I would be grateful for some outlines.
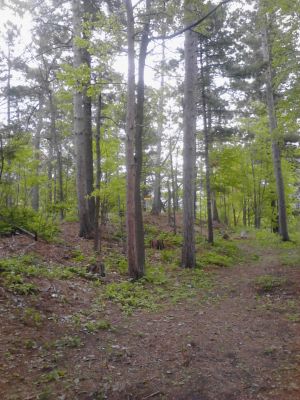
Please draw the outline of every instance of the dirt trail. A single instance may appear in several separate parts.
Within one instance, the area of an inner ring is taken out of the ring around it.
[[[244,252],[259,254],[259,259],[230,268],[215,268],[214,273],[214,285],[205,298],[195,298],[187,302],[183,301],[157,312],[136,311],[130,316],[123,315],[115,305],[99,311],[99,316],[109,319],[114,329],[99,331],[89,334],[62,321],[80,310],[89,313],[91,301],[95,301],[96,290],[89,282],[81,281],[70,283],[63,281],[60,288],[65,297],[65,303],[59,307],[54,298],[44,291],[35,305],[49,317],[40,327],[24,325],[18,315],[22,299],[9,297],[2,289],[0,300],[2,318],[0,342],[0,398],[4,400],[58,399],[62,400],[133,399],[216,400],[295,400],[300,399],[300,266],[282,266],[280,259],[283,249],[253,249],[251,242],[245,241],[240,244]],[[257,277],[270,275],[278,279],[277,284],[267,290],[257,285]],[[53,341],[66,337],[80,337],[81,346],[53,346]],[[28,344],[31,339],[34,345],[24,345],[24,340]],[[57,314],[57,320],[53,321],[52,315]]]

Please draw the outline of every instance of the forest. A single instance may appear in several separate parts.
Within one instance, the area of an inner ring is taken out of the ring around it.
[[[172,399],[177,400],[295,400],[300,398],[300,70],[300,2],[289,0],[0,0],[0,255],[0,398],[6,400]]]

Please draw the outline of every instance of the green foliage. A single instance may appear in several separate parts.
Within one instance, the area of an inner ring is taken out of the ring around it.
[[[229,267],[233,265],[233,259],[230,257],[225,255],[221,255],[214,252],[209,252],[197,258],[197,261],[200,265],[205,266],[210,265],[214,265],[222,267]]]
[[[242,255],[240,250],[235,243],[228,240],[217,238],[213,246],[209,244],[202,244],[200,248],[201,254],[197,258],[197,265],[200,267],[211,265],[214,265],[224,267],[229,267],[242,260]],[[203,254],[203,246],[206,251]]]
[[[163,285],[167,283],[168,281],[168,277],[167,277],[165,269],[161,266],[157,266],[155,267],[147,267],[145,276],[142,280],[143,282],[143,280],[150,283],[154,285]]]
[[[202,294],[207,291],[211,289],[213,285],[210,274],[206,273],[206,272],[199,269],[190,270],[184,269],[177,273],[177,280],[169,289],[168,295],[170,298],[172,303],[175,304],[178,302],[183,301],[190,299],[196,298],[197,295]]]
[[[89,333],[93,333],[100,330],[107,330],[111,328],[111,323],[105,320],[98,320],[96,321],[89,321],[86,323],[85,323],[84,327]]]
[[[121,274],[126,275],[128,272],[128,265],[127,258],[123,256],[120,256],[117,260],[116,264],[117,268],[117,269],[120,273]]]
[[[28,307],[24,309],[23,319],[22,317],[22,319],[25,325],[33,326],[37,327],[41,326],[43,319],[43,317],[41,313],[35,309],[30,307]]]
[[[72,259],[77,262],[80,262],[85,260],[85,256],[84,255],[80,249],[73,249],[72,252]]]
[[[163,240],[164,244],[166,248],[182,246],[182,235],[176,234],[172,232],[165,232],[163,231],[158,227],[154,225],[145,223],[144,226],[145,237],[145,241],[146,245],[149,245],[149,242],[154,239],[159,240]]]
[[[26,339],[24,342],[24,344],[25,348],[29,350],[36,349],[38,347],[37,342],[31,339]]]
[[[291,241],[283,242],[280,237],[280,236],[276,234],[266,230],[259,230],[255,232],[257,246],[261,247],[265,247],[278,248],[283,250],[286,249],[297,249],[298,245],[298,241]]]
[[[299,313],[295,313],[293,314],[288,314],[287,316],[288,320],[295,323],[299,323],[300,321],[300,315]]]
[[[7,274],[3,274],[4,278],[2,282],[3,286],[9,290],[16,294],[22,295],[26,295],[35,294],[38,292],[38,288],[34,284],[30,283],[24,281],[23,277],[19,274],[15,274],[5,273]]]
[[[280,260],[281,264],[285,266],[296,267],[300,268],[300,252],[298,251],[294,251],[296,252],[289,252],[286,254],[281,254],[280,256]]]
[[[46,264],[42,262],[34,255],[27,255],[20,257],[13,257],[0,260],[0,276],[3,280],[4,286],[16,293],[23,294],[37,293],[38,289],[34,284],[25,282],[23,278],[38,277],[42,277],[50,279],[70,279],[76,275],[87,279],[91,279],[89,275],[86,272],[85,268],[59,266]]]
[[[42,389],[42,392],[37,395],[37,400],[51,400],[53,397],[53,393],[51,388],[49,387],[47,387]]]
[[[20,227],[25,229],[32,233],[37,233],[38,237],[42,237],[46,240],[52,240],[58,237],[59,231],[58,225],[53,220],[46,217],[41,213],[37,213],[33,210],[29,208],[24,208],[14,207],[9,209],[7,208],[1,210],[0,221],[0,234],[7,233],[7,231],[12,232],[14,229],[14,227]]]
[[[64,337],[60,339],[55,341],[55,345],[54,343],[55,348],[65,348],[63,347],[72,348],[77,348],[82,346],[82,344],[81,340],[79,336],[64,336]]]
[[[255,284],[257,291],[262,292],[271,292],[278,288],[281,288],[286,283],[286,279],[281,277],[277,277],[272,275],[264,275],[257,277],[255,280]]]
[[[55,369],[43,375],[42,374],[40,381],[40,383],[47,383],[61,380],[61,379],[65,378],[66,374],[66,371],[64,370],[59,369]]]
[[[160,252],[160,258],[163,263],[174,263],[178,262],[179,256],[177,251],[173,249],[165,249],[161,251]]]
[[[109,299],[118,304],[125,313],[130,314],[136,309],[140,308],[145,309],[153,310],[157,308],[154,294],[150,290],[146,289],[142,282],[123,282],[119,283],[112,283],[106,286],[105,291],[105,298]]]

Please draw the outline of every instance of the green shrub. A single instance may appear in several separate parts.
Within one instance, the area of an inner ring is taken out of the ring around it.
[[[171,249],[165,249],[160,252],[161,261],[162,261],[166,263],[172,262],[174,261],[174,257],[178,256],[177,255],[174,251],[174,249],[170,250]]]
[[[19,274],[13,274],[7,273],[5,274],[4,275],[3,286],[7,288],[9,290],[16,294],[23,295],[27,295],[34,294],[38,292],[38,289],[34,284],[30,283],[24,281],[23,277]]]
[[[59,231],[57,223],[54,222],[52,218],[47,218],[44,214],[36,212],[30,208],[25,208],[13,207],[13,208],[1,210],[1,217],[0,219],[4,225],[4,229],[12,231],[16,227],[20,227],[25,229],[33,233],[37,233],[38,237],[42,237],[46,240],[51,240],[55,239],[58,235]]]
[[[210,265],[214,265],[224,267],[229,267],[233,265],[234,260],[230,257],[226,255],[223,255],[212,252],[208,252],[198,258],[198,262],[202,265],[205,266]]]

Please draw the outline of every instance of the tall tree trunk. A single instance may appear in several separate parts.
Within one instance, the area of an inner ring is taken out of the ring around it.
[[[48,143],[49,148],[48,153],[47,172],[48,179],[47,188],[47,201],[48,207],[52,208],[51,207],[53,202],[53,152],[54,154],[53,143],[52,133],[51,128],[49,132]]]
[[[284,184],[281,163],[281,154],[277,130],[277,120],[275,108],[273,87],[272,85],[273,75],[271,58],[268,37],[267,23],[268,23],[266,14],[263,17],[262,40],[263,57],[266,64],[265,80],[266,86],[266,98],[269,120],[269,125],[272,142],[272,151],[274,172],[276,181],[276,186],[278,202],[279,226],[279,232],[283,241],[288,241],[289,239],[286,210]]]
[[[245,197],[243,200],[243,226],[246,227],[247,225],[247,203]]]
[[[84,237],[89,237],[93,229],[93,226],[90,217],[90,212],[87,197],[90,193],[88,185],[88,173],[90,173],[87,167],[88,163],[87,158],[91,156],[88,150],[92,146],[86,143],[91,140],[91,136],[87,136],[86,126],[86,111],[82,86],[80,83],[75,89],[74,94],[74,129],[76,156],[76,182],[78,203],[79,219],[79,236]],[[76,40],[78,38],[82,38],[82,19],[81,0],[72,0],[73,24],[74,35],[73,48],[74,57],[73,62],[75,69],[79,69],[84,63],[84,58],[82,54],[82,49],[77,45]]]
[[[212,196],[212,218],[213,222],[221,223],[220,222],[220,221],[217,205],[215,193],[215,191]]]
[[[143,147],[142,145],[144,128],[144,94],[145,90],[144,77],[145,62],[147,54],[147,50],[149,41],[149,35],[150,23],[149,19],[150,5],[150,0],[146,0],[146,19],[144,23],[141,40],[138,64],[138,72],[137,95],[136,118],[135,144],[136,174],[135,188],[136,216],[136,229],[137,263],[139,270],[138,278],[144,275],[145,261],[144,238],[144,233],[142,209],[140,184],[141,182]]]
[[[137,262],[136,250],[136,205],[136,170],[135,147],[136,126],[135,125],[136,104],[135,91],[135,66],[134,35],[135,37],[133,10],[131,0],[124,0],[126,8],[127,18],[127,33],[128,55],[128,68],[127,101],[126,128],[126,167],[127,171],[126,190],[126,216],[127,246],[128,270],[130,277],[136,279],[143,275],[143,271],[141,271]]]
[[[203,60],[203,56],[202,47],[200,43],[200,63],[201,85],[201,93],[202,103],[203,121],[204,131],[205,165],[206,187],[207,211],[208,240],[208,242],[212,244],[214,242],[213,227],[212,209],[211,190],[211,182],[210,184],[211,173],[209,152],[210,138],[210,133],[207,124],[207,109],[206,100],[205,81]]]
[[[145,260],[143,218],[140,186],[142,167],[142,143],[144,124],[144,75],[145,61],[147,53],[149,29],[149,16],[150,0],[146,0],[146,4],[147,14],[142,33],[141,40],[138,67],[137,104],[135,94],[135,65],[134,61],[135,57],[134,44],[135,31],[134,22],[133,9],[131,0],[124,0],[127,18],[128,69],[127,100],[126,131],[126,163],[127,173],[126,194],[127,216],[126,220],[127,234],[127,246],[128,268],[130,277],[134,279],[138,279],[144,275]]]
[[[161,77],[160,88],[160,95],[158,107],[159,108],[158,131],[156,160],[155,165],[154,195],[152,209],[151,213],[155,215],[160,215],[162,207],[161,194],[161,175],[160,168],[161,158],[162,144],[162,140],[164,125],[164,90],[165,82],[164,84],[165,78],[165,43],[163,40],[162,47]]]
[[[91,84],[91,56],[87,48],[82,48],[81,51],[83,64],[88,68],[89,74],[82,93],[83,94],[84,114],[84,132],[86,139],[85,146],[86,158],[85,156],[86,168],[86,185],[88,200],[87,199],[88,204],[89,218],[92,227],[94,225],[95,213],[95,197],[90,195],[92,194],[94,188],[93,185],[93,153],[92,114],[92,101],[91,97],[88,93],[89,88]],[[83,9],[83,13],[82,18],[83,20],[83,24],[87,24],[90,20],[92,12],[90,8],[91,4],[89,1],[82,1]],[[88,35],[86,32],[86,28],[82,28],[82,36],[84,40],[88,41],[89,39]]]
[[[169,141],[169,145],[170,163],[171,182],[171,186],[172,190],[171,192],[172,204],[172,225],[174,234],[178,233],[177,232],[176,217],[176,186],[174,170],[173,162],[172,149],[172,140],[170,137]]]
[[[184,51],[185,63],[184,98],[183,121],[183,128],[184,132],[183,145],[183,236],[182,259],[182,267],[187,268],[194,268],[196,263],[195,256],[195,233],[194,224],[195,220],[194,215],[195,176],[196,144],[196,99],[197,71],[197,34],[191,30],[186,30],[185,35]],[[188,2],[185,2],[187,10],[188,8]]]
[[[63,206],[64,199],[63,176],[63,167],[61,151],[56,125],[56,108],[54,102],[52,91],[50,89],[49,94],[50,119],[50,124],[51,136],[53,140],[54,148],[56,153],[57,161],[58,188],[58,200],[60,204],[60,218],[62,221],[64,217]],[[57,202],[57,197],[55,201]]]
[[[33,187],[32,190],[32,201],[31,199],[32,208],[36,211],[40,210],[39,209],[40,197],[39,184],[38,182],[40,170],[40,149],[41,133],[43,125],[42,110],[43,104],[42,97],[43,96],[39,95],[39,100],[38,117],[36,131],[34,138],[35,160],[37,164],[35,170],[35,176],[37,181]]]
[[[101,113],[102,105],[101,94],[99,94],[97,103],[96,124],[96,133],[95,137],[96,141],[96,189],[98,192],[100,191],[101,175],[101,141],[100,143],[101,137]],[[95,219],[94,223],[95,225],[94,232],[95,230],[94,243],[94,249],[96,253],[101,253],[101,225],[99,229],[100,198],[100,194],[101,193],[97,193],[96,197],[95,206]]]

